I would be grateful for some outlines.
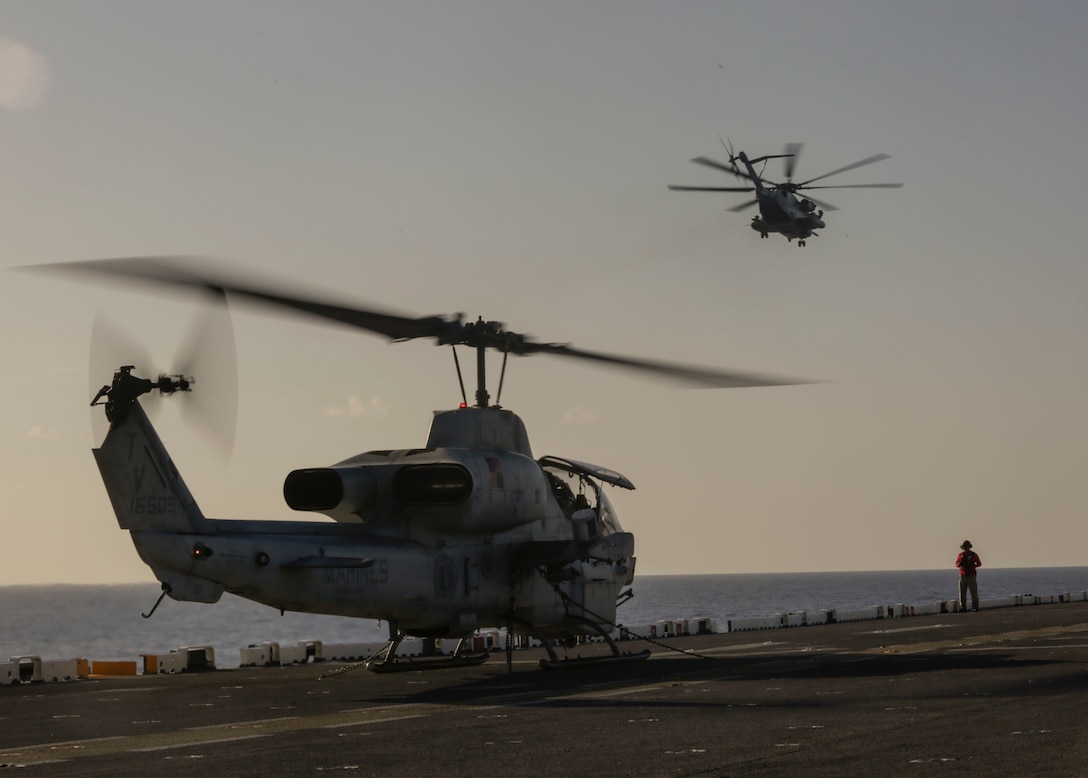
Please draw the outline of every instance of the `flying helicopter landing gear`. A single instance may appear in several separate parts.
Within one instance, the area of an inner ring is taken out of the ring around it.
[[[409,634],[399,630],[392,622],[390,628],[390,638],[385,648],[364,664],[370,671],[382,673],[440,669],[480,665],[490,658],[489,652],[470,653],[468,650],[471,645],[470,638],[461,638],[452,654],[446,655],[438,653],[413,657],[396,657],[396,649]]]

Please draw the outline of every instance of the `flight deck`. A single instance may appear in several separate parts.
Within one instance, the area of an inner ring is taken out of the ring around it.
[[[540,668],[540,649],[497,652],[484,666],[377,675],[348,662],[323,662],[272,668],[248,668],[9,686],[0,690],[0,768],[36,776],[351,774],[360,776],[529,774],[814,776],[959,774],[1081,776],[1088,756],[1088,602],[1066,602],[1047,605],[672,638],[654,646],[648,662],[547,671]],[[601,647],[587,644],[574,650],[591,654]]]

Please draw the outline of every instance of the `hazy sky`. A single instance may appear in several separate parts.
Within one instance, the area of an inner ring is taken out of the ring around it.
[[[769,389],[695,390],[547,357],[514,360],[508,369],[501,403],[525,418],[534,452],[597,462],[626,474],[638,490],[611,492],[644,574],[950,568],[961,540],[970,538],[987,566],[1085,565],[1088,558],[1088,269],[1082,228],[1088,176],[1088,7],[1082,2],[411,2],[49,2],[0,1],[0,267],[136,254],[204,254],[409,315],[459,312],[502,321],[515,331],[588,349],[819,379],[826,383]],[[0,269],[0,489],[0,583],[154,581],[115,521],[93,461],[90,398],[115,364],[88,378],[90,331],[97,311],[145,346],[165,369],[199,305],[187,300]],[[432,413],[461,399],[449,351],[422,342],[402,343],[236,306],[240,406],[234,459],[224,460],[167,401],[156,423],[205,514],[219,518],[304,518],[285,507],[280,488],[289,469],[330,464],[360,451],[423,445]],[[670,193],[667,184],[733,185],[727,177],[687,162],[693,155],[723,156],[719,134],[754,157],[805,141],[796,176],[806,179],[882,151],[893,158],[825,183],[905,182],[904,189],[826,191],[828,228],[804,248],[749,230],[750,213],[725,213],[745,195]]]

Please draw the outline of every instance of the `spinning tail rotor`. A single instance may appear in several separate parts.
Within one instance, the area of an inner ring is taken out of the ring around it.
[[[96,313],[91,335],[89,376],[94,397],[90,405],[106,405],[107,419],[121,400],[129,401],[147,393],[153,398],[180,393],[184,400],[180,406],[187,419],[201,426],[227,455],[232,451],[236,426],[237,404],[237,374],[235,340],[225,297],[216,294],[195,313],[170,368],[164,371],[143,346],[122,327],[100,312]],[[99,412],[92,414],[94,439],[99,442],[105,435],[106,418]],[[113,382],[95,390],[100,380],[113,372]],[[156,378],[137,378],[141,374]],[[148,410],[153,410],[156,403],[151,403]]]

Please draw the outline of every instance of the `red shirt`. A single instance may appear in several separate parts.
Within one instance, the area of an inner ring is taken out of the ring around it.
[[[970,550],[964,550],[957,556],[955,565],[959,570],[960,576],[975,576],[977,568],[981,566],[981,561],[978,555]]]

